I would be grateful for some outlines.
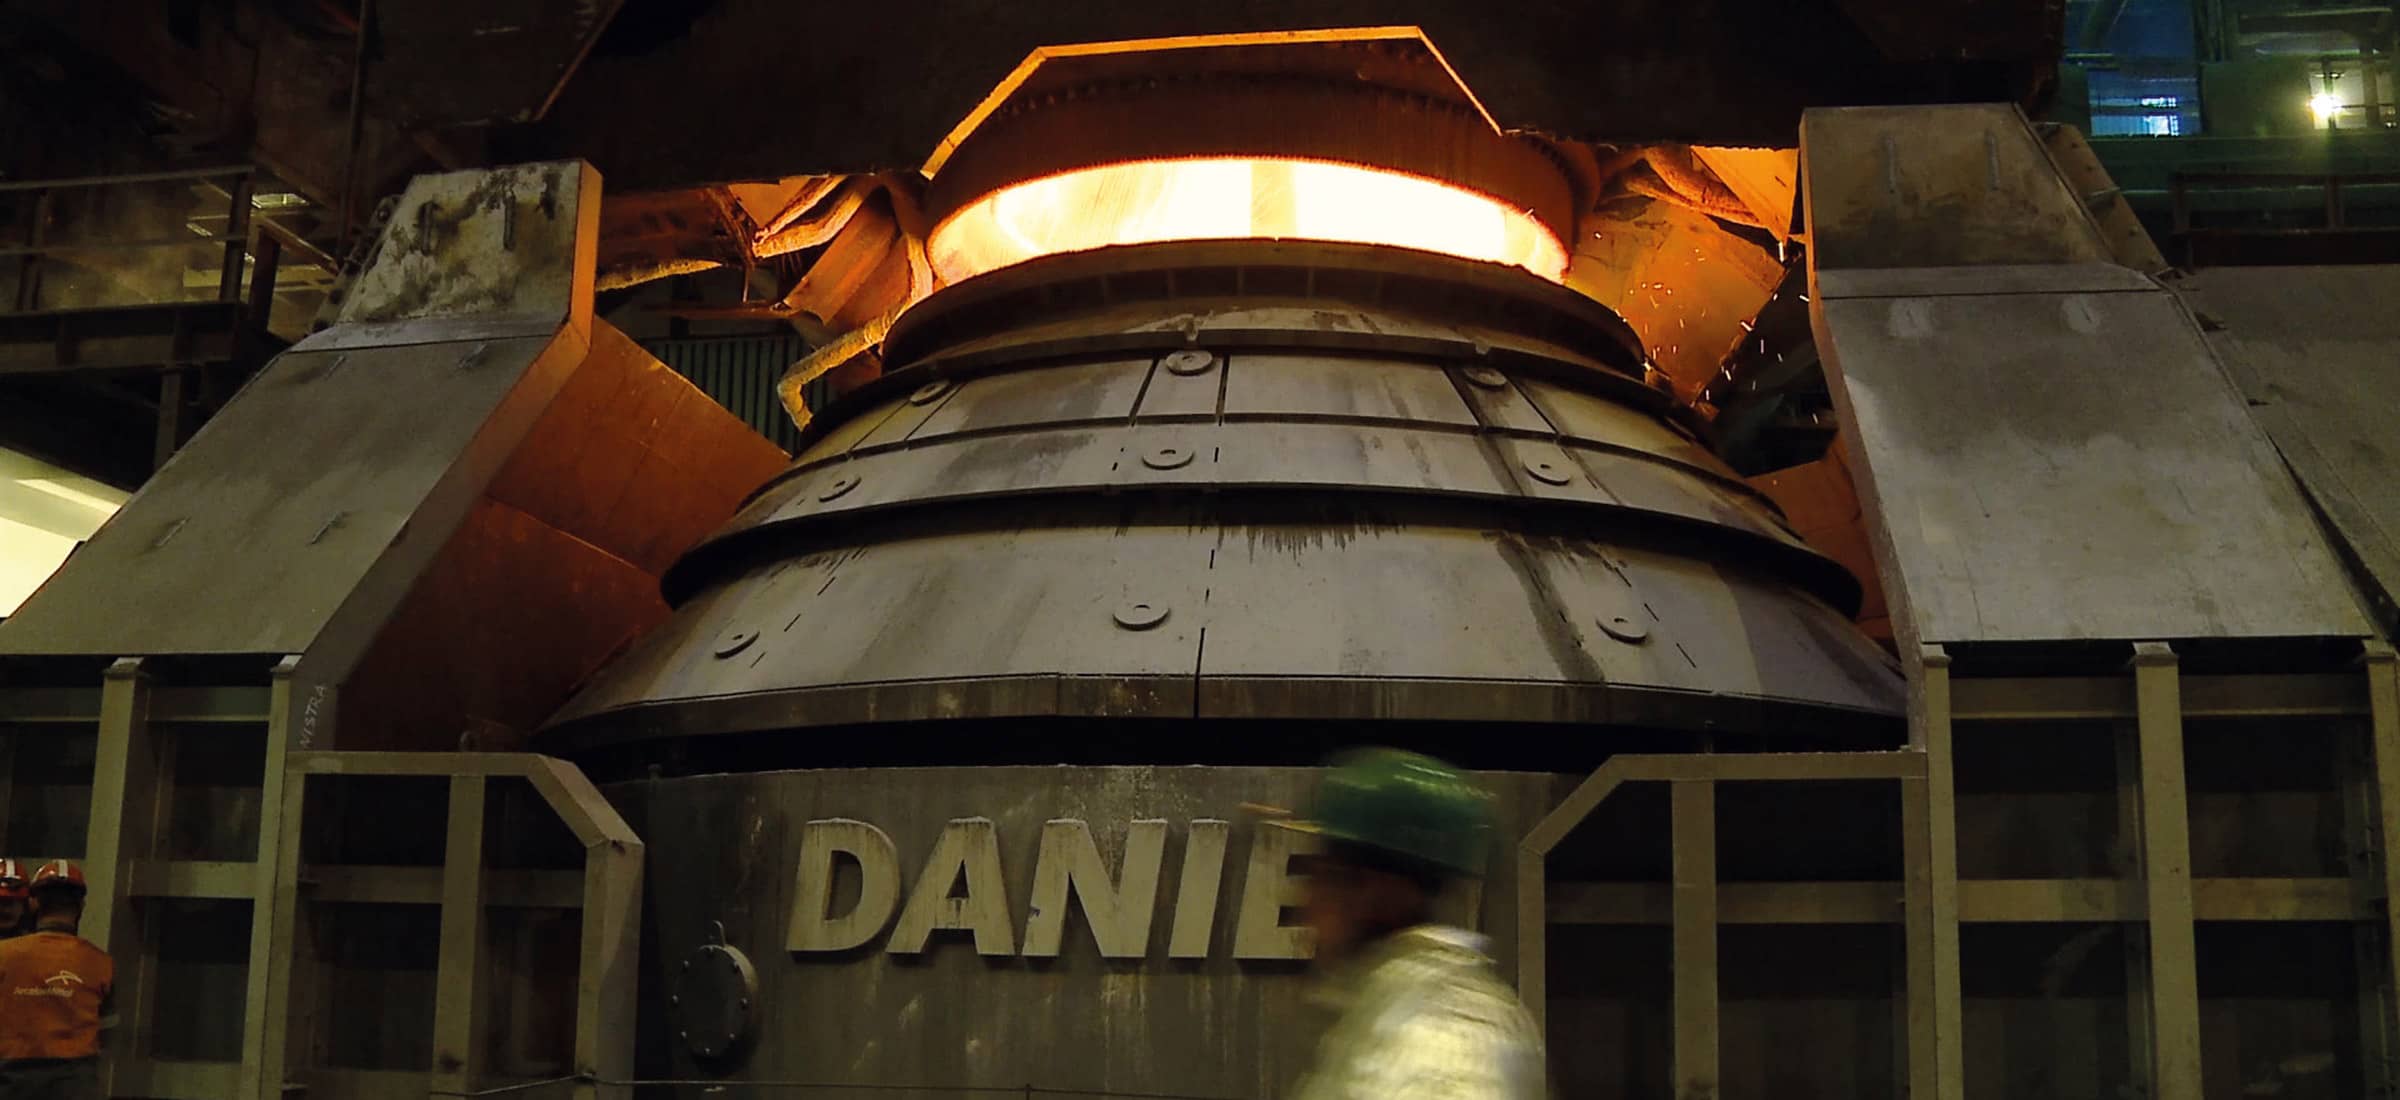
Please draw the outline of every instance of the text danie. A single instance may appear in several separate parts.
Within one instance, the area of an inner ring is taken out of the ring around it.
[[[1150,944],[1169,824],[1163,820],[1139,820],[1128,824],[1121,867],[1111,874],[1085,821],[1061,818],[1044,824],[1020,950],[1004,881],[996,825],[988,818],[960,818],[945,823],[903,905],[900,858],[891,838],[872,823],[848,819],[817,819],[804,825],[787,949],[797,954],[857,949],[888,929],[887,951],[896,954],[921,954],[937,929],[970,932],[978,954],[1055,957],[1062,952],[1069,894],[1077,899],[1102,957],[1141,958]],[[1310,838],[1291,829],[1258,828],[1248,858],[1231,951],[1236,959],[1305,959],[1311,952],[1305,929],[1282,923],[1282,910],[1300,902],[1300,882],[1289,870],[1292,857],[1310,848]],[[1189,823],[1167,940],[1169,958],[1194,959],[1207,956],[1213,937],[1231,827],[1224,820],[1202,819]],[[859,897],[844,913],[830,913],[836,864],[841,855],[857,861]]]

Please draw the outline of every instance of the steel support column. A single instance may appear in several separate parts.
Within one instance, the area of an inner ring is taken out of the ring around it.
[[[1719,1086],[1719,1004],[1715,784],[1707,780],[1684,780],[1671,782],[1672,914],[1672,1094],[1685,1098],[1714,1098]]]
[[[1911,747],[1923,754],[1924,777],[1902,782],[1904,868],[1907,940],[1909,1095],[1927,1100],[1959,1100],[1964,1096],[1963,999],[1960,982],[1960,891],[1957,862],[1951,659],[1940,646],[1925,645],[1918,652],[1918,693],[1911,725]]]
[[[299,953],[292,934],[294,912],[279,889],[286,848],[296,854],[297,846],[286,841],[296,826],[285,811],[285,773],[295,715],[292,697],[292,676],[298,658],[286,657],[272,670],[259,807],[258,847],[247,873],[252,896],[252,921],[245,989],[240,1082],[237,1097],[280,1097],[286,1066],[286,1006],[278,996]]]
[[[154,957],[142,944],[132,885],[133,863],[154,856],[156,830],[171,768],[170,747],[155,736],[150,721],[152,686],[139,658],[121,658],[104,672],[88,833],[83,860],[90,888],[80,933],[121,961],[113,996],[132,1026],[126,1034],[139,1036],[145,1026]],[[105,1052],[111,1081],[117,1065],[142,1053],[134,1044],[117,1044]]]
[[[1546,882],[1547,870],[1547,851],[1522,847],[1516,852],[1517,920],[1517,992],[1538,1030],[1546,1033],[1547,1001],[1546,961],[1547,932],[1550,921]]]
[[[94,770],[92,808],[83,861],[91,888],[82,928],[84,936],[118,954],[134,945],[111,942],[119,929],[130,925],[130,862],[148,856],[148,838],[154,834],[160,773],[159,747],[150,730],[151,685],[139,658],[123,658],[112,663],[104,673]]]
[[[2392,903],[2400,894],[2400,860],[2394,859],[2393,846],[2400,833],[2400,665],[2391,646],[2374,642],[2367,647],[2364,669],[2369,685],[2368,755],[2371,761],[2366,805],[2372,808],[2372,834],[2362,833],[2366,869],[2372,877],[2367,893],[2381,903],[2370,907],[2373,923],[2362,930],[2362,940],[2374,949],[2359,952],[2375,969],[2361,974],[2362,998],[2372,1007],[2363,1037],[2370,1052],[2382,1053],[2368,1075],[2368,1083],[2389,1086],[2400,1072],[2394,1061],[2400,1057],[2400,908]]]
[[[14,764],[19,745],[25,734],[9,731],[6,723],[0,723],[0,846],[8,845],[6,808],[14,804],[15,791],[14,778]],[[13,850],[1,846],[0,850]]]
[[[449,780],[449,800],[436,978],[436,1001],[431,1074],[434,1087],[464,1094],[473,1090],[479,1073],[479,965],[484,929],[484,851],[487,779],[480,775],[457,775]]]
[[[632,1095],[629,1086],[601,1084],[633,1078],[633,1046],[621,1039],[634,1031],[639,943],[642,849],[606,841],[587,850],[581,924],[581,969],[578,982],[578,1016],[574,1050],[575,1068],[588,1078],[575,1086],[573,1100],[625,1100]]]
[[[2115,740],[2117,817],[2117,850],[2125,864],[2117,869],[2125,884],[2124,897],[2143,899],[2141,913],[2122,925],[2129,1085],[2137,1096],[2154,1096],[2154,1023],[2150,1011],[2153,996],[2145,882],[2143,878],[2144,844],[2142,785],[2142,757],[2136,715],[2117,723]]]
[[[2149,946],[2152,1095],[2162,1100],[2200,1100],[2202,1082],[2196,954],[2184,751],[2176,654],[2165,643],[2139,643],[2134,656],[2140,772],[2141,853]]]
[[[308,1048],[309,1030],[294,1012],[294,991],[307,964],[308,928],[302,918],[299,902],[306,796],[305,776],[294,763],[299,754],[291,751],[289,690],[285,692],[283,733],[270,729],[270,747],[280,739],[287,751],[269,760],[269,777],[281,788],[278,801],[261,800],[262,827],[261,874],[272,878],[272,894],[256,903],[269,910],[272,929],[280,930],[285,947],[278,953],[284,965],[262,970],[254,967],[251,1012],[260,1023],[257,1059],[261,1074],[259,1091],[244,1094],[242,1100],[264,1100],[282,1095],[283,1081],[293,1075],[293,1051]],[[271,858],[264,841],[267,816],[275,818],[278,841]],[[277,687],[289,689],[291,660],[277,668]]]

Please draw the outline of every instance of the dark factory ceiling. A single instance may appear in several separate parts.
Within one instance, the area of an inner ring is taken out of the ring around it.
[[[36,73],[77,67],[126,86],[183,148],[251,153],[312,197],[336,207],[347,160],[360,198],[384,194],[401,175],[429,166],[571,156],[592,160],[616,190],[916,168],[956,122],[1033,49],[1063,43],[1320,26],[1421,26],[1504,127],[1579,141],[1789,145],[1801,109],[1820,104],[2040,98],[2052,79],[2062,20],[2055,0],[1632,0],[1604,5],[1552,0],[1497,5],[1469,0],[1345,0],[1304,4],[1209,0],[1177,4],[990,4],[957,0],[855,5],[795,5],[776,0],[129,0],[119,3],[24,0],[0,17],[0,48]],[[363,107],[351,136],[352,76],[364,70]]]

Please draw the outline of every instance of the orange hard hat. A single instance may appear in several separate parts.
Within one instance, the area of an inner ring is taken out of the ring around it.
[[[13,859],[0,858],[0,899],[22,899],[28,896],[27,880],[18,861]]]
[[[34,874],[29,883],[30,888],[37,891],[47,888],[68,888],[80,896],[88,890],[83,872],[74,862],[61,859],[54,859],[43,864]]]

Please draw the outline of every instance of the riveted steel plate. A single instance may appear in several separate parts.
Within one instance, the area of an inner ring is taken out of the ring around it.
[[[758,635],[755,630],[738,630],[727,634],[718,642],[713,654],[719,658],[730,658],[740,653],[757,641]]]
[[[1563,439],[1638,451],[1730,477],[1729,469],[1704,447],[1655,418],[1598,397],[1544,381],[1524,379],[1519,386]]]
[[[1648,639],[1648,626],[1641,616],[1621,612],[1598,617],[1597,622],[1604,633],[1618,641],[1638,645]]]
[[[1355,360],[1310,356],[1237,354],[1228,373],[1224,407],[1226,416],[1260,415],[1424,422],[1469,426],[1476,422],[1456,389],[1439,367],[1405,362],[1362,364]]]
[[[1463,379],[1465,374],[1480,371],[1502,380],[1500,386],[1487,386],[1469,383],[1460,387],[1462,394],[1473,410],[1479,422],[1491,429],[1548,435],[1555,433],[1552,425],[1520,390],[1501,373],[1490,368],[1468,368],[1455,373]]]
[[[842,456],[875,432],[900,409],[908,406],[904,399],[894,399],[863,409],[832,426],[795,457],[795,465],[802,467]]]
[[[1131,590],[1156,607],[1200,606],[1216,533],[1182,526],[1143,526],[1117,530],[1080,527],[959,532],[880,543],[822,566],[822,580],[769,584],[766,564],[697,594],[567,708],[572,715],[651,698],[691,698],[832,685],[1035,675],[1189,675],[1198,657],[1201,616],[1175,616],[1151,629],[1131,633],[1115,625],[1113,614]],[[762,632],[755,661],[746,654],[722,661],[710,655],[715,638],[755,623]]]
[[[1596,483],[1566,449],[1546,439],[1526,438],[1500,438],[1490,441],[1491,450],[1508,466],[1508,472],[1520,493],[1528,497],[1576,501],[1596,505],[1612,505],[1619,502],[1603,485]]]
[[[1201,671],[1204,676],[1428,677],[1597,681],[1605,678],[1572,629],[1555,623],[1554,595],[1524,573],[1522,550],[1469,530],[1429,530],[1383,533],[1303,527],[1252,527],[1229,530],[1212,572],[1211,643]],[[1304,592],[1308,614],[1290,613]]]
[[[1139,477],[1144,468],[1132,448],[1162,443],[1121,427],[1072,429],[948,437],[906,447],[864,453],[840,463],[817,467],[763,492],[728,528],[737,531],[766,523],[912,503],[1000,494],[1093,489]],[[856,479],[854,489],[826,495],[846,479]]]
[[[1125,299],[1045,318],[1041,288],[1006,276],[924,315],[910,338],[973,375],[925,412],[888,402],[865,412],[883,419],[836,463],[822,449],[666,578],[676,615],[586,689],[553,726],[560,746],[883,722],[1026,716],[1368,718],[1793,730],[1899,714],[1899,676],[1825,600],[1855,600],[1855,583],[1786,532],[1772,510],[1681,434],[1621,401],[1650,402],[1616,374],[1577,378],[1572,359],[1459,358],[1473,341],[1431,338],[1452,325],[1358,324],[1359,311],[1244,306],[1219,310]],[[1179,375],[1172,345],[1131,356],[1137,342],[1210,333],[1213,370]],[[726,659],[709,651],[729,630],[761,637]],[[1764,647],[1789,667],[1764,673],[1749,655]],[[1577,323],[1548,331],[1608,334],[1609,325]],[[904,395],[912,367],[903,362],[889,385]],[[996,294],[1020,309],[966,307]],[[855,489],[824,499],[840,477],[858,477]]]
[[[907,402],[904,396],[891,404],[889,413],[878,420],[872,429],[857,437],[848,449],[852,454],[904,444],[949,403],[960,398],[965,387],[959,386],[934,401],[920,405]],[[808,448],[808,456],[813,458],[823,452],[817,445]]]
[[[1163,367],[1153,372],[1141,397],[1137,415],[1139,419],[1172,418],[1215,418],[1229,370],[1223,368],[1224,360],[1211,356],[1209,370],[1196,373],[1180,373]],[[1172,355],[1201,354],[1197,352],[1177,352]]]
[[[1226,484],[1344,485],[1384,489],[1408,489],[1500,495],[1513,490],[1495,475],[1490,459],[1472,436],[1413,430],[1398,426],[1250,422],[1225,424],[1217,431],[1216,477]]]
[[[1070,425],[1094,422],[1119,422],[1129,418],[1152,368],[1148,360],[1112,360],[983,376],[965,382],[954,396],[910,438],[916,442],[956,432],[982,431],[1036,424]]]
[[[1194,348],[1170,353],[1160,359],[1160,365],[1171,374],[1182,376],[1195,376],[1205,374],[1213,370],[1217,363],[1217,358],[1211,353]]]
[[[1532,457],[1525,459],[1521,464],[1527,473],[1536,481],[1553,486],[1564,486],[1571,482],[1575,475],[1572,464],[1564,461],[1563,455],[1558,459]]]
[[[1143,450],[1141,460],[1143,465],[1155,470],[1173,470],[1183,468],[1192,462],[1194,455],[1193,448],[1189,444],[1169,443],[1155,446],[1150,446]]]
[[[1672,465],[1624,453],[1581,446],[1563,448],[1612,499],[1628,507],[1681,516],[1738,530],[1775,542],[1797,547],[1803,544],[1746,491],[1730,489],[1710,479],[1696,477]]]
[[[1113,615],[1117,624],[1125,629],[1138,631],[1151,629],[1166,621],[1170,614],[1170,608],[1146,601],[1128,599],[1119,605]]]

